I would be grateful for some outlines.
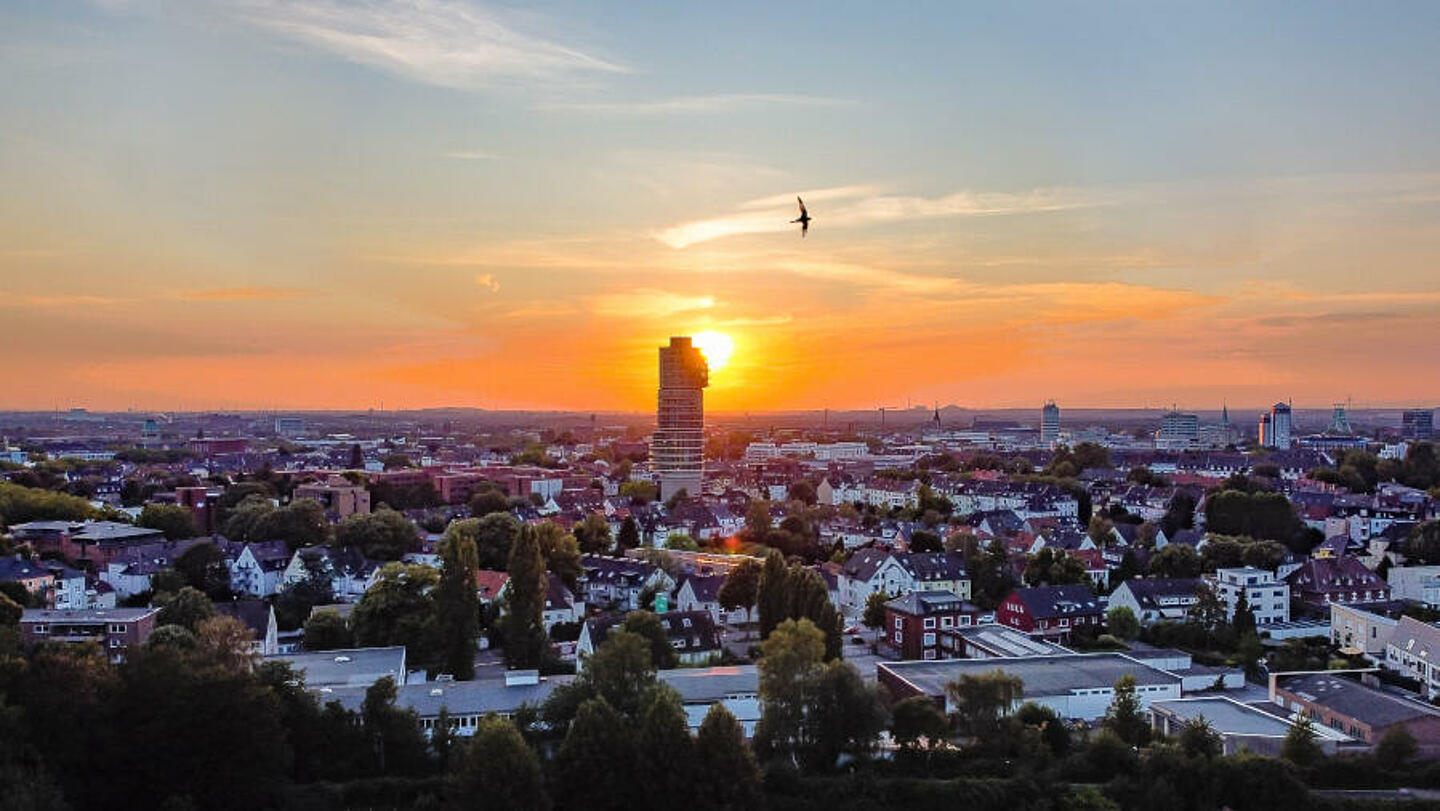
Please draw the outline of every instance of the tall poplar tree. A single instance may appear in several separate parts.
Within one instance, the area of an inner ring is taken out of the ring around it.
[[[452,675],[459,680],[473,679],[476,641],[479,631],[479,604],[475,582],[478,565],[478,551],[474,542],[468,535],[447,535],[440,545],[441,568],[440,581],[435,594],[437,646],[442,671]]]
[[[509,581],[508,596],[508,609],[502,619],[502,625],[507,664],[512,668],[538,668],[544,663],[549,646],[543,623],[543,606],[548,584],[545,565],[536,531],[532,526],[526,525],[521,530],[512,546],[508,566]]]

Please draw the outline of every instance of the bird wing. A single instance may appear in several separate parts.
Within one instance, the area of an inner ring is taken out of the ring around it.
[[[797,201],[799,205],[799,209],[802,216],[807,216],[807,211],[802,199],[797,195]]]

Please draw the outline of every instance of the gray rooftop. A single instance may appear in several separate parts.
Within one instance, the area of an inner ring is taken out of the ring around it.
[[[947,632],[961,637],[1001,657],[1015,657],[1071,653],[1066,648],[1046,641],[1034,639],[1026,634],[998,624],[989,623],[981,625],[952,629]]]
[[[1323,673],[1287,675],[1277,677],[1277,688],[1288,692],[1305,700],[1358,720],[1374,728],[1381,728],[1427,716],[1440,715],[1435,711],[1335,674]]]
[[[944,696],[946,684],[966,675],[974,676],[997,670],[1020,677],[1024,683],[1024,695],[1028,697],[1068,695],[1077,690],[1110,687],[1124,675],[1133,675],[1138,685],[1179,685],[1181,678],[1117,653],[1032,656],[998,659],[919,661],[880,663],[876,669],[888,671],[925,694],[932,696]]]
[[[132,622],[153,614],[158,614],[160,609],[156,607],[122,608],[108,609],[25,609],[22,616],[22,622],[64,623],[69,622]]]
[[[403,646],[335,650],[278,655],[267,657],[267,661],[280,661],[289,663],[296,671],[303,671],[306,684],[311,687],[348,686],[368,687],[384,676],[391,676],[399,686],[406,681],[405,650]]]
[[[1152,711],[1164,712],[1187,721],[1202,717],[1221,735],[1232,735],[1283,737],[1288,734],[1291,724],[1285,719],[1226,697],[1216,696],[1156,701],[1151,704]],[[1315,725],[1314,729],[1322,737],[1340,741],[1349,741],[1348,736],[1322,725]]]

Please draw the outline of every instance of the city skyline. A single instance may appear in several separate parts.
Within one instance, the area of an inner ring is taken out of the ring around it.
[[[466,1],[275,4],[208,0],[173,8],[148,0],[74,1],[0,8],[0,66],[17,80],[0,89],[0,299],[10,376],[0,408],[275,409],[478,406],[494,409],[647,411],[654,395],[653,347],[668,335],[723,335],[735,350],[706,393],[713,412],[856,409],[938,401],[977,408],[1130,407],[1145,403],[1259,408],[1283,398],[1313,408],[1354,395],[1358,406],[1425,406],[1440,400],[1440,354],[1415,349],[1440,344],[1435,256],[1440,255],[1440,77],[1430,41],[1440,10],[1427,4],[1214,6],[1194,8],[1007,6],[620,8],[604,14],[571,2],[526,9]],[[803,243],[789,224],[798,192],[816,219]]]

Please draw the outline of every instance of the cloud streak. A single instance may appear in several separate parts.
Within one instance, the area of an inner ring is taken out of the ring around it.
[[[239,287],[182,291],[175,294],[175,298],[186,301],[275,301],[292,299],[311,295],[313,291],[297,288],[292,288],[261,286]]]
[[[811,192],[808,199],[812,202],[824,200],[850,200],[825,210],[812,212],[817,224],[833,228],[847,228],[901,220],[1034,214],[1088,207],[1102,204],[1101,200],[1071,190],[1044,189],[1021,193],[1004,193],[961,191],[935,198],[878,194],[869,186],[845,186]],[[788,221],[795,216],[794,200],[788,195],[777,195],[742,204],[731,214],[673,225],[654,233],[656,239],[674,249],[682,249],[698,243],[739,235],[782,232],[795,229]]]
[[[787,94],[753,93],[727,93],[723,94],[681,96],[661,100],[617,102],[548,102],[537,105],[537,109],[623,115],[648,115],[678,113],[709,114],[727,112],[746,107],[771,106],[833,107],[855,105],[855,100],[827,97]]]
[[[350,3],[331,0],[297,3],[274,0],[238,0],[222,4],[223,9],[248,24],[311,47],[421,83],[465,90],[483,89],[505,80],[561,81],[588,74],[611,74],[627,72],[624,66],[557,42],[520,32],[506,25],[494,14],[475,5],[449,0],[356,0]]]

